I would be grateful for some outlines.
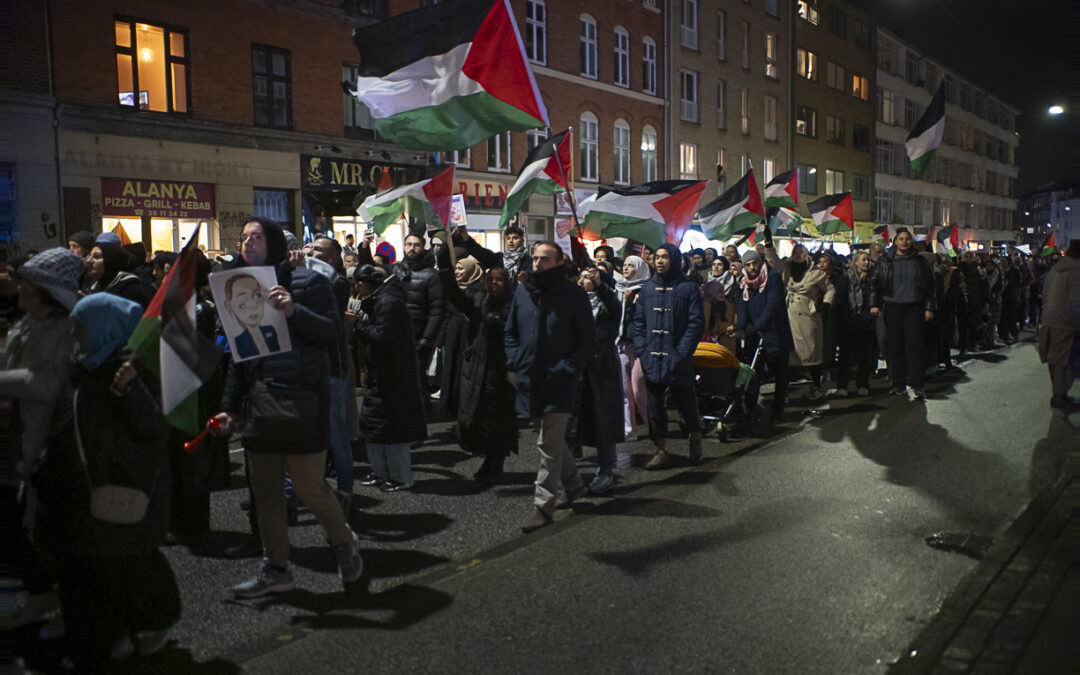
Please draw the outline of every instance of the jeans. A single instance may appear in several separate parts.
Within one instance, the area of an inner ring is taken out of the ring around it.
[[[902,390],[907,384],[917,391],[923,389],[925,375],[922,356],[925,324],[925,309],[923,303],[886,303],[884,309],[887,338],[887,348],[886,355],[892,387]]]
[[[411,443],[388,444],[368,441],[367,445],[368,457],[372,472],[381,480],[389,479],[407,485],[413,484],[414,476],[411,464]]]
[[[566,428],[570,414],[563,412],[552,412],[534,420],[534,424],[539,427],[537,445],[540,456],[540,465],[538,471],[534,496],[534,504],[537,509],[550,516],[553,512],[555,499],[560,485],[569,493],[578,493],[585,488],[571,452],[566,442]]]
[[[330,398],[329,449],[332,457],[336,479],[337,490],[346,495],[351,495],[353,491],[354,473],[354,466],[351,442],[349,438],[347,419],[347,409],[349,390],[347,377],[336,377],[330,376]]]
[[[647,405],[650,436],[654,439],[666,437],[668,424],[667,410],[664,405],[664,394],[670,386],[671,396],[688,432],[693,433],[701,431],[701,421],[698,409],[696,394],[692,383],[680,385],[646,382],[646,389],[648,397]]]

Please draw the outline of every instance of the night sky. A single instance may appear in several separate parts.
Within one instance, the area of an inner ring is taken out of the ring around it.
[[[1047,182],[1079,183],[1076,111],[1070,108],[1069,93],[1080,89],[1070,70],[1070,59],[1077,63],[1077,49],[1069,50],[1068,23],[1080,20],[1080,3],[1076,0],[849,0],[854,4],[870,10],[882,25],[934,59],[1022,111],[1016,123],[1021,136],[1017,160],[1020,174],[1017,186],[1017,197]],[[1047,109],[1054,103],[1065,106],[1067,115],[1048,116]]]

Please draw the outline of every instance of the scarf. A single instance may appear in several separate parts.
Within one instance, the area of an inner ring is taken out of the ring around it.
[[[603,304],[598,294],[594,291],[589,291],[587,294],[589,301],[592,314],[594,320],[598,318],[603,309]]]
[[[757,276],[752,279],[744,275],[742,282],[743,290],[743,301],[749,301],[749,291],[754,290],[760,293],[764,292],[766,288],[769,270],[768,265],[763,263],[762,268]]]
[[[514,251],[504,250],[502,253],[504,267],[510,275],[512,282],[516,279],[516,274],[519,270],[520,263],[525,254],[525,246],[523,245],[518,250]]]
[[[650,269],[643,259],[637,256],[629,256],[624,260],[624,264],[629,263],[634,266],[634,271],[631,277],[618,279],[616,283],[616,290],[622,298],[627,291],[640,288],[647,281],[651,275]]]
[[[462,266],[464,274],[464,278],[457,280],[457,284],[462,290],[482,279],[483,275],[483,271],[476,259],[470,256],[458,259],[458,265]]]
[[[76,360],[88,370],[94,370],[116,351],[125,344],[141,319],[143,311],[138,303],[107,293],[99,293],[83,297],[72,310],[71,317],[86,329],[86,340],[83,348],[79,350]]]

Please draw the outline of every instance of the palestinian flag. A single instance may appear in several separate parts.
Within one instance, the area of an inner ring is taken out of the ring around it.
[[[758,187],[752,169],[742,179],[716,199],[700,209],[698,217],[703,233],[711,240],[726,241],[737,235],[752,231],[764,217],[765,212]]]
[[[565,175],[570,162],[570,147],[568,130],[556,136],[544,140],[530,152],[517,180],[506,197],[499,224],[500,231],[532,194],[537,194],[550,196],[560,192],[565,192],[567,188]]]
[[[196,230],[167,275],[128,341],[128,345],[137,360],[157,376],[160,386],[160,397],[163,414],[172,426],[192,436],[200,432],[205,423],[198,415],[198,389],[215,373],[220,361],[220,352],[211,340],[195,329],[197,248],[198,234]]]
[[[768,218],[768,226],[771,232],[775,234],[780,228],[784,228],[789,235],[802,231],[804,219],[797,209],[780,208],[772,216]]]
[[[708,181],[670,180],[653,182],[632,186],[601,186],[594,199],[585,200],[578,206],[583,230],[582,236],[587,239],[599,239],[622,236],[642,243],[654,250],[665,242],[679,244],[690,225]]]
[[[790,208],[797,207],[799,203],[798,198],[798,170],[793,170],[774,177],[765,187],[765,198],[764,202],[766,207],[785,207]]]
[[[936,233],[936,240],[938,249],[946,248],[947,252],[950,257],[956,257],[960,247],[959,243],[958,226],[955,222],[951,227],[941,227]]]
[[[747,239],[747,243],[751,245],[751,246],[755,245],[757,236],[765,231],[766,225],[763,223],[761,223],[750,233]]]
[[[881,237],[887,247],[891,243],[892,235],[892,228],[888,225],[881,225],[874,228],[873,233]]]
[[[1055,240],[1052,232],[1045,240],[1040,248],[1040,257],[1048,257],[1054,255],[1056,250]]]
[[[831,195],[826,195],[809,204],[808,209],[820,235],[834,234],[842,231],[844,225],[850,230],[854,230],[852,198],[850,191]]]
[[[910,161],[912,170],[917,173],[921,173],[928,166],[943,138],[945,125],[945,102],[944,83],[943,81],[927,109],[915,125],[906,140],[905,145],[906,153]]]
[[[379,193],[368,197],[357,210],[358,214],[379,236],[403,215],[407,216],[412,220],[429,225],[445,226],[449,219],[455,170],[455,166],[451,166],[432,178]]]
[[[496,134],[510,130],[524,130],[548,126],[547,113],[526,58],[509,0],[451,0],[413,11],[355,31],[352,38],[361,55],[360,76],[356,82],[342,82],[344,89],[370,109],[378,134],[403,147],[424,150],[449,151],[465,149]]]

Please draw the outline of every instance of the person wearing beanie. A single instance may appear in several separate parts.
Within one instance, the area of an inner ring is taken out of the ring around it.
[[[143,313],[139,304],[105,292],[82,298],[70,313],[75,326],[76,356],[74,394],[57,402],[57,428],[51,430],[49,450],[39,471],[41,545],[54,556],[67,642],[77,672],[98,672],[108,667],[110,659],[136,651],[144,656],[163,648],[180,617],[181,603],[175,576],[160,549],[168,528],[170,483],[166,442],[170,430],[149,384],[153,378],[134,362],[126,343]],[[136,523],[116,524],[98,518],[91,508],[91,489],[116,483],[148,495],[146,514]]]
[[[701,295],[696,284],[688,279],[681,269],[681,254],[675,245],[666,242],[658,248],[655,256],[656,274],[642,286],[636,305],[634,320],[634,350],[641,360],[646,386],[650,436],[655,446],[655,453],[645,467],[650,470],[661,469],[671,464],[666,448],[667,420],[664,395],[669,391],[689,433],[688,457],[691,462],[699,461],[702,450],[701,425],[694,385],[693,353],[705,329],[705,322]]]
[[[0,373],[0,397],[16,400],[22,435],[12,434],[9,452],[14,459],[17,478],[23,487],[18,513],[11,513],[11,524],[21,521],[21,526],[13,526],[10,537],[16,576],[22,579],[28,596],[13,618],[16,625],[23,625],[42,619],[43,615],[56,608],[57,599],[51,591],[55,578],[41,562],[36,548],[33,544],[38,498],[34,477],[45,453],[53,412],[58,401],[70,397],[70,355],[73,349],[72,322],[68,315],[77,300],[76,292],[84,261],[76,254],[59,246],[41,252],[19,267],[15,273],[18,306],[25,314],[8,330],[6,342],[6,361]]]
[[[120,237],[113,232],[101,232],[96,238],[94,244],[101,244],[114,245],[118,247],[122,246],[122,241]]]
[[[358,538],[347,525],[340,502],[324,479],[328,444],[330,372],[328,350],[335,347],[341,335],[341,320],[330,280],[304,266],[293,267],[289,262],[286,241],[281,226],[270,220],[257,217],[248,221],[242,231],[240,256],[232,268],[251,266],[275,266],[279,283],[266,291],[267,301],[284,313],[292,340],[292,350],[238,363],[230,361],[220,413],[215,416],[221,426],[215,433],[226,436],[238,430],[246,452],[252,500],[265,557],[252,577],[232,588],[237,598],[252,598],[292,589],[295,584],[289,565],[289,544],[285,484],[286,471],[290,477],[296,494],[324,528],[336,556],[342,581],[349,585],[361,576],[363,569]],[[304,410],[304,416],[297,419],[289,437],[301,436],[306,440],[299,445],[273,432],[272,424],[261,425],[240,415],[253,401],[274,400],[288,396],[286,404]]]
[[[94,235],[87,231],[81,230],[73,233],[68,237],[67,246],[68,250],[74,253],[84,260],[89,255],[94,243]]]

